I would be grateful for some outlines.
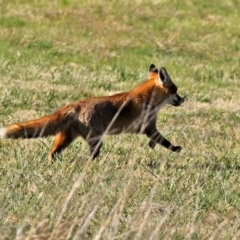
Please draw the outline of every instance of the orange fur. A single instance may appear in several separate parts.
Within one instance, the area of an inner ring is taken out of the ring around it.
[[[24,138],[45,137],[51,135],[56,135],[54,145],[49,157],[52,159],[72,142],[77,136],[81,136],[89,143],[91,155],[93,159],[98,156],[102,145],[103,135],[108,134],[133,133],[141,133],[146,135],[150,139],[149,146],[153,149],[156,143],[160,144],[173,151],[179,152],[182,147],[173,145],[160,134],[156,128],[157,114],[161,106],[165,103],[169,103],[177,107],[185,100],[177,94],[177,88],[164,68],[158,69],[152,64],[149,68],[149,78],[147,80],[130,91],[117,94],[110,96],[88,98],[66,106],[52,114],[38,119],[6,126],[0,129],[0,137],[5,138]]]

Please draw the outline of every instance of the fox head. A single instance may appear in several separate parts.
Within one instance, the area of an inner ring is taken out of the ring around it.
[[[149,68],[149,77],[152,78],[157,78],[157,84],[160,84],[161,86],[166,92],[168,96],[166,102],[171,105],[176,106],[180,106],[184,101],[184,97],[180,97],[177,93],[177,87],[173,82],[170,76],[167,71],[164,67],[162,67],[158,70],[155,66],[154,64],[151,64]]]

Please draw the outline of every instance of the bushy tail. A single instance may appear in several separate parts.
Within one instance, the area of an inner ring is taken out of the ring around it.
[[[25,122],[18,123],[10,125],[0,128],[0,138],[31,138],[44,137],[52,135],[55,135],[56,133],[65,129],[75,120],[75,122],[78,118],[80,107],[75,105],[69,105],[52,114],[45,116],[41,118],[34,120],[32,120]]]

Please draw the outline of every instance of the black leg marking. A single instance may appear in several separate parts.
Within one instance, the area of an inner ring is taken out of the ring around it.
[[[92,137],[87,140],[88,143],[90,148],[91,159],[93,160],[99,156],[101,147],[102,147],[102,141],[101,137],[97,136],[98,137]]]
[[[179,152],[181,151],[181,147],[179,146],[175,146],[173,145],[156,130],[153,134],[148,134],[147,132],[147,135],[150,139],[149,144],[148,142],[149,147],[153,149],[157,143],[168,149],[169,149],[174,152]]]

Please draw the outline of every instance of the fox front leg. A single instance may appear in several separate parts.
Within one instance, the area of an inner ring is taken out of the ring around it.
[[[150,138],[150,140],[148,144],[150,148],[154,149],[154,148],[157,143],[170,150],[174,152],[180,152],[182,148],[180,147],[182,146],[175,146],[160,134],[160,133],[156,128],[155,131],[146,131],[146,135]]]
[[[151,139],[148,143],[148,146],[153,149],[155,148],[156,144],[156,142],[152,140]]]

